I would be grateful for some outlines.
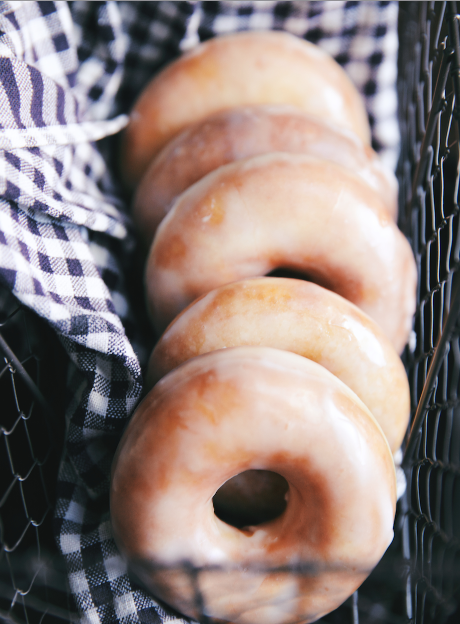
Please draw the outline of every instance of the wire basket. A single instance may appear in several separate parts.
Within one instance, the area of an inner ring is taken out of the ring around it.
[[[0,384],[1,409],[0,432],[0,620],[31,623],[49,621],[50,617],[59,621],[72,619],[65,571],[60,561],[52,532],[54,492],[64,433],[64,419],[56,417],[64,412],[65,365],[66,355],[54,334],[44,322],[17,301],[4,287],[0,287]]]
[[[400,2],[400,52],[399,91],[402,150],[398,171],[400,183],[400,226],[412,244],[419,273],[418,299],[413,338],[403,357],[411,386],[412,418],[403,461],[408,487],[398,506],[394,542],[367,581],[342,607],[320,620],[326,623],[452,624],[460,620],[460,403],[458,389],[460,377],[460,274],[459,270],[460,232],[458,197],[459,178],[460,48],[457,2]],[[64,396],[58,390],[65,387],[65,354],[49,327],[19,303],[0,286],[0,621],[24,623],[77,620],[62,562],[52,538],[52,513],[56,478],[64,434]],[[191,575],[198,608],[203,601],[196,572]]]
[[[403,209],[402,227],[411,241],[419,271],[418,304],[415,319],[416,344],[405,360],[411,387],[413,412],[411,429],[407,442],[404,460],[409,486],[402,508],[401,524],[403,555],[407,568],[407,618],[414,622],[459,621],[458,603],[460,596],[460,434],[459,385],[460,361],[459,341],[460,283],[459,262],[460,240],[458,195],[459,173],[460,49],[457,3],[452,2],[413,3],[409,10],[418,12],[418,20],[409,19],[415,42],[412,54],[406,49],[405,74],[400,84],[400,98],[402,111],[403,151],[400,166],[401,192]]]

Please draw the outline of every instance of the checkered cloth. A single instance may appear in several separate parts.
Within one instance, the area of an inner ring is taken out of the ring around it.
[[[142,369],[151,340],[143,328],[143,320],[131,312],[136,295],[125,287],[133,281],[135,243],[125,203],[113,177],[114,134],[127,124],[126,115],[144,85],[164,64],[201,41],[219,34],[250,29],[282,29],[319,44],[342,64],[364,96],[371,123],[374,147],[392,168],[396,163],[399,139],[396,112],[397,2],[258,2],[0,2],[0,191],[0,278],[21,301],[47,319],[58,334],[71,359],[66,444],[59,477],[55,525],[57,542],[66,560],[70,586],[83,622],[94,624],[114,622],[158,622],[175,618],[130,580],[112,538],[108,506],[110,465],[118,440],[142,392]]]

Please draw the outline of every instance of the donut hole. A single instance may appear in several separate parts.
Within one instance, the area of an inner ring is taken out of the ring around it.
[[[263,470],[248,470],[237,475],[227,481],[218,489],[213,498],[214,511],[216,516],[224,522],[239,529],[249,526],[254,526],[271,521],[280,516],[285,510],[287,503],[287,494],[289,486],[285,478],[274,472]]]
[[[313,283],[325,289],[336,293],[353,302],[360,290],[360,287],[345,270],[335,267],[334,270],[327,270],[327,263],[323,263],[318,259],[316,266],[305,272],[298,271],[294,269],[280,267],[267,274],[268,277],[277,277],[295,279],[301,280]]]
[[[274,277],[285,278],[298,279],[306,281],[311,281],[306,274],[299,271],[291,270],[293,269],[284,268],[280,267],[280,268],[275,269],[267,274],[268,277]]]
[[[312,273],[308,273],[294,270],[295,269],[283,268],[281,267],[274,270],[267,274],[268,277],[288,278],[301,280],[311,282],[328,289],[329,290],[334,290],[331,286],[333,283],[324,276],[316,275]]]

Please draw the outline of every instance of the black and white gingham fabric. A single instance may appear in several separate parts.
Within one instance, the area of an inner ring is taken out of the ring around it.
[[[0,278],[20,300],[49,321],[59,335],[71,359],[66,446],[59,476],[55,522],[57,542],[66,560],[70,585],[83,622],[90,624],[157,622],[176,619],[130,580],[112,538],[108,506],[110,464],[121,433],[142,393],[141,365],[145,362],[150,338],[143,333],[141,320],[132,313],[132,297],[125,288],[133,270],[134,241],[127,209],[111,169],[115,143],[110,138],[126,125],[129,109],[151,76],[169,61],[208,38],[232,31],[258,29],[283,29],[321,45],[342,64],[364,96],[371,123],[374,147],[392,168],[396,165],[399,138],[396,117],[397,2],[262,2],[218,2],[0,2]],[[94,142],[105,137],[100,150]]]

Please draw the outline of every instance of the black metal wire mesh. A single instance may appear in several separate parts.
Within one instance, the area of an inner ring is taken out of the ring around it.
[[[0,287],[0,574],[0,620],[21,623],[68,621],[72,618],[64,572],[52,537],[52,517],[54,490],[64,427],[62,401],[59,391],[65,385],[62,373],[63,356],[56,338],[46,324],[25,308],[4,288]]]
[[[460,370],[459,334],[460,288],[459,258],[460,242],[458,195],[459,171],[459,134],[458,129],[460,97],[457,2],[419,2],[406,7],[406,35],[413,38],[415,46],[405,48],[400,95],[402,112],[403,150],[401,162],[402,226],[412,243],[419,272],[418,305],[415,320],[416,345],[407,354],[406,363],[411,386],[413,413],[411,432],[408,439],[404,460],[409,486],[401,520],[403,554],[406,565],[406,608],[408,620],[416,624],[459,622],[460,574],[460,408],[458,385]]]
[[[412,243],[420,275],[414,341],[404,356],[412,391],[412,424],[404,460],[409,489],[400,504],[395,527],[395,540],[376,569],[358,592],[336,611],[323,618],[324,624],[369,623],[453,624],[460,621],[460,405],[458,388],[460,377],[460,278],[459,265],[460,237],[458,195],[459,180],[460,44],[456,2],[400,2],[400,66],[399,89],[402,142],[402,151],[399,168],[400,190],[400,226]],[[63,433],[63,398],[56,396],[56,388],[64,388],[63,380],[55,378],[65,369],[57,341],[45,325],[0,287],[0,621],[23,623],[70,621],[75,618],[60,560],[51,533],[53,494]]]

